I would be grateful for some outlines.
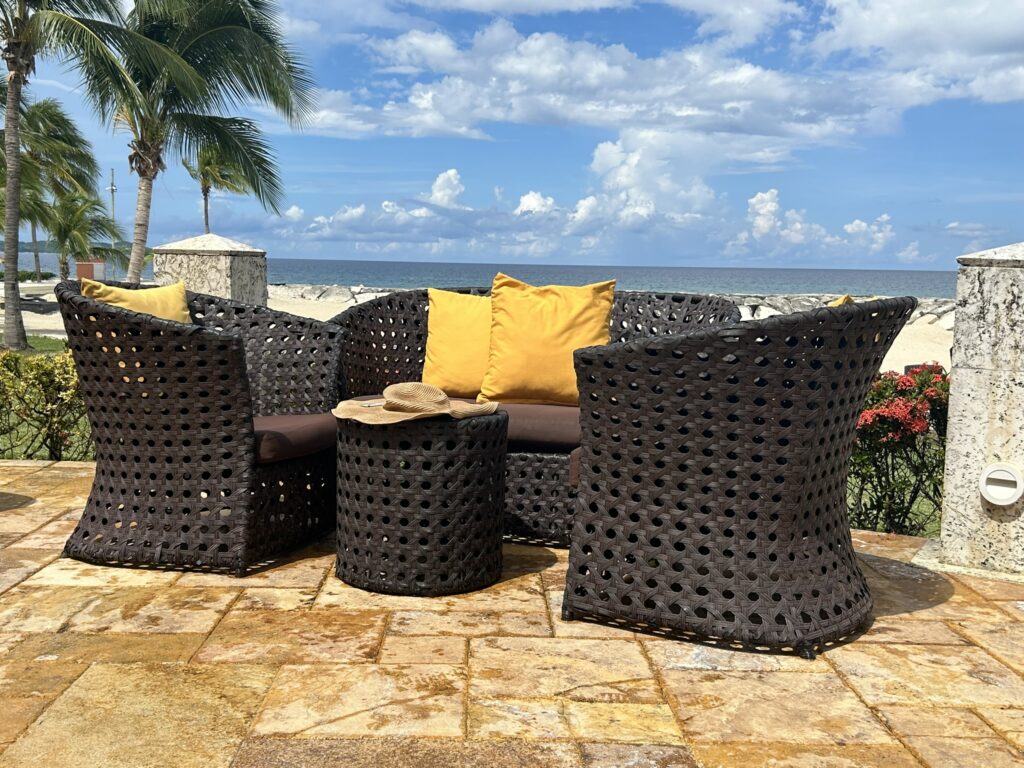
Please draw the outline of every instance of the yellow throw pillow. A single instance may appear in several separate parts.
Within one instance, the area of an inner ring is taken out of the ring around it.
[[[110,305],[153,316],[162,319],[186,323],[192,322],[188,307],[184,282],[179,282],[171,285],[154,288],[132,290],[111,286],[85,278],[81,278],[81,295]]]
[[[491,322],[489,363],[478,400],[519,403],[576,405],[579,399],[572,352],[580,348],[608,344],[615,280],[584,286],[533,286],[500,273],[495,277],[491,294]]]
[[[826,306],[833,308],[855,303],[855,301],[849,294],[845,294],[828,303]]]
[[[428,330],[422,381],[440,388],[451,397],[475,398],[480,391],[488,363],[491,317],[491,300],[485,296],[476,296],[435,289],[428,289]]]

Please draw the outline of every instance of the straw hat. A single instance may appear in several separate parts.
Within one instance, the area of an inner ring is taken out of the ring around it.
[[[366,400],[348,400],[340,402],[332,412],[338,419],[351,419],[367,424],[389,424],[444,415],[457,419],[493,414],[498,406],[494,402],[479,404],[453,401],[438,387],[418,382],[395,383],[384,389],[382,398]]]

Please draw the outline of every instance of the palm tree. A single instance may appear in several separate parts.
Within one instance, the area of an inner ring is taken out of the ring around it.
[[[217,145],[205,145],[200,147],[194,164],[185,159],[183,162],[191,177],[199,183],[203,200],[204,232],[210,234],[209,204],[211,191],[216,189],[239,194],[248,194],[254,191],[242,170],[221,152]],[[272,207],[276,209],[280,196],[280,190],[274,195]]]
[[[56,245],[61,274],[65,279],[70,260],[83,261],[98,255],[101,259],[116,258],[119,252],[105,243],[123,239],[123,232],[107,211],[104,205],[95,194],[70,192],[56,197],[52,207],[52,214],[46,226]]]
[[[161,76],[151,76],[129,56],[125,63],[133,82],[116,84],[97,74],[89,85],[90,92],[104,94],[98,101],[100,113],[131,133],[129,165],[140,178],[128,281],[138,281],[147,241],[154,179],[166,168],[165,156],[196,157],[202,147],[216,147],[224,161],[233,165],[257,198],[276,212],[282,190],[272,151],[255,121],[223,113],[254,102],[270,105],[295,125],[301,122],[310,110],[313,87],[308,73],[285,42],[273,3],[269,0],[182,0],[185,12],[161,10],[154,4],[136,5],[128,17],[128,28],[168,47],[202,76],[208,88],[204,98],[187,98]]]
[[[98,78],[118,82],[125,81],[121,59],[129,54],[142,70],[174,82],[184,94],[199,96],[206,90],[193,71],[165,49],[123,28],[119,0],[0,0],[0,38],[2,42],[2,56],[8,68],[4,143],[6,162],[5,200],[20,200],[21,170],[21,146],[19,118],[23,90],[35,68],[36,54],[55,54],[75,64],[91,80]],[[27,344],[20,308],[20,296],[17,279],[19,246],[20,205],[6,205],[4,224],[4,272],[5,300],[4,345],[22,350]],[[144,10],[159,0],[139,0],[135,6]],[[160,0],[177,6],[180,0]]]
[[[95,195],[99,169],[92,150],[92,146],[57,100],[48,98],[24,105],[22,121],[23,164],[36,166],[49,193],[55,198],[73,192]],[[43,224],[38,218],[28,218],[31,229],[31,239],[37,281],[41,277],[41,269],[37,228]],[[62,273],[61,278],[66,279],[67,275]]]

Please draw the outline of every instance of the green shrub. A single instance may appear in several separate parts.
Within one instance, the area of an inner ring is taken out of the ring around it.
[[[19,282],[35,281],[35,274],[34,270],[31,271],[27,270],[20,270],[18,273],[18,278]],[[55,273],[43,271],[45,272],[41,272],[41,279],[46,280],[56,277]],[[4,272],[0,269],[0,280],[3,280],[4,276]]]
[[[89,458],[92,447],[84,405],[79,394],[78,382],[71,353],[25,355],[9,351],[0,351],[0,423],[0,457],[11,459],[79,460]]]
[[[917,367],[902,375],[891,371],[879,376],[870,391],[858,423],[855,448],[850,467],[849,495],[850,517],[853,527],[909,535],[934,533],[941,512],[949,390],[949,377],[938,364]]]

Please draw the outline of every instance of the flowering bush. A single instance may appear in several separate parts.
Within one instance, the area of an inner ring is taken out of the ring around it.
[[[0,458],[70,460],[86,459],[91,451],[90,433],[85,416],[85,408],[79,394],[77,377],[70,351],[52,355],[27,355],[0,350]]]
[[[856,527],[902,534],[920,535],[933,529],[941,508],[949,391],[949,377],[939,364],[917,366],[903,374],[888,372],[880,375],[873,384],[858,422],[855,448],[851,464],[849,489],[851,523]]]

